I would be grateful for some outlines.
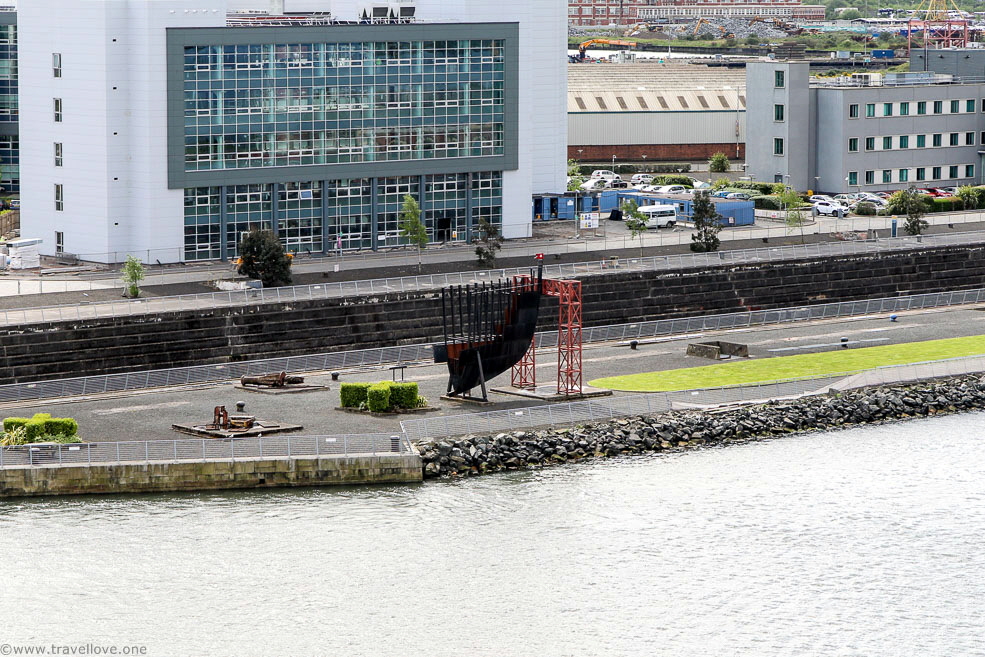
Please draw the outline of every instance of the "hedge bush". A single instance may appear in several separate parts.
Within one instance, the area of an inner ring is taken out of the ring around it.
[[[621,174],[645,173],[664,174],[669,174],[686,173],[691,171],[691,165],[687,163],[677,163],[655,164],[644,163],[642,164],[620,164],[611,169],[614,173]],[[596,170],[608,168],[606,164],[583,164],[579,166],[579,172],[581,176],[588,177]],[[608,167],[612,167],[611,163]]]
[[[68,439],[75,437],[78,432],[78,422],[71,418],[54,418],[48,413],[37,413],[32,418],[14,417],[8,417],[3,420],[3,430],[8,432],[18,427],[24,427],[27,442],[35,442],[44,436],[55,436],[60,435]]]
[[[751,181],[737,180],[739,181],[731,181],[729,186],[733,188],[745,190],[755,190],[761,195],[772,195],[774,183],[770,183]]]
[[[368,395],[368,390],[372,384],[368,383],[342,383],[340,387],[340,403],[343,408],[358,408],[363,404],[367,403]]]
[[[408,383],[390,383],[390,400],[393,407],[404,409],[409,409],[416,408],[419,395],[418,383],[414,382]]]
[[[932,198],[932,212],[944,212],[958,210],[962,210],[964,207],[963,201],[956,197],[949,197],[945,198]]]
[[[753,196],[751,200],[754,202],[754,207],[757,209],[770,210],[780,210],[782,206],[779,197],[770,195],[763,195],[761,196]]]
[[[877,213],[877,209],[875,204],[870,202],[865,202],[863,201],[858,204],[855,209],[855,214],[863,216],[875,216]]]
[[[680,175],[663,175],[654,179],[652,184],[657,185],[682,185],[691,188],[694,184],[694,180],[688,176]]]
[[[391,410],[391,386],[390,382],[381,382],[369,386],[367,392],[367,406],[370,411],[377,412],[385,412]]]

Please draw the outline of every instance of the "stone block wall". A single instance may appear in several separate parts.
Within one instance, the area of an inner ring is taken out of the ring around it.
[[[139,464],[97,464],[9,467],[0,469],[0,498],[26,496],[104,493],[126,493],[224,489],[418,482],[422,480],[422,465],[420,456],[416,453],[396,455],[331,457],[288,457],[264,459],[245,459],[199,462],[158,462]]]
[[[0,384],[108,373],[124,372],[426,342],[440,339],[442,330],[440,294],[429,292],[245,306],[82,321],[68,321],[0,328]],[[974,246],[787,261],[764,264],[638,273],[631,272],[582,277],[585,327],[669,318],[985,287],[985,247]],[[544,299],[540,330],[557,328],[557,300]]]

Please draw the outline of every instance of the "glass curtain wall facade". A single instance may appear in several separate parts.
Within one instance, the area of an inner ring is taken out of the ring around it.
[[[20,187],[19,163],[18,116],[18,71],[17,48],[17,27],[15,23],[15,13],[0,13],[0,167],[2,167],[2,179],[0,183],[4,194],[19,193]]]
[[[309,166],[447,160],[504,155],[504,41],[500,39],[469,39],[276,44],[189,46],[183,48],[184,172],[227,172],[231,181],[243,170]],[[480,216],[497,223],[502,221],[502,175],[501,171],[464,173],[344,178],[346,166],[339,166],[339,179],[329,179],[185,189],[185,259],[234,257],[241,234],[255,227],[274,229],[289,251],[323,253],[341,249],[374,248],[401,245],[398,214],[406,194],[417,198],[432,241],[465,240]]]

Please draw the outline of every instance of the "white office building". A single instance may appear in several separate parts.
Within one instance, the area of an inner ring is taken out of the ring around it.
[[[234,258],[241,235],[252,228],[272,229],[290,251],[318,255],[341,249],[373,249],[400,244],[398,211],[406,193],[419,200],[432,241],[472,240],[480,219],[499,224],[506,238],[530,235],[530,196],[564,189],[566,136],[565,6],[561,1],[477,3],[461,0],[288,2],[285,10],[254,0],[33,0],[18,8],[22,235],[44,239],[42,254],[72,253],[87,261],[120,262],[130,253],[150,263]]]

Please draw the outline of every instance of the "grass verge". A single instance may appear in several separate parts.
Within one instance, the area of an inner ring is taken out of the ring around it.
[[[985,335],[973,336],[816,353],[729,362],[703,366],[596,379],[589,382],[591,386],[623,391],[650,392],[682,390],[758,383],[776,380],[823,376],[876,368],[882,366],[897,365],[985,354]]]

